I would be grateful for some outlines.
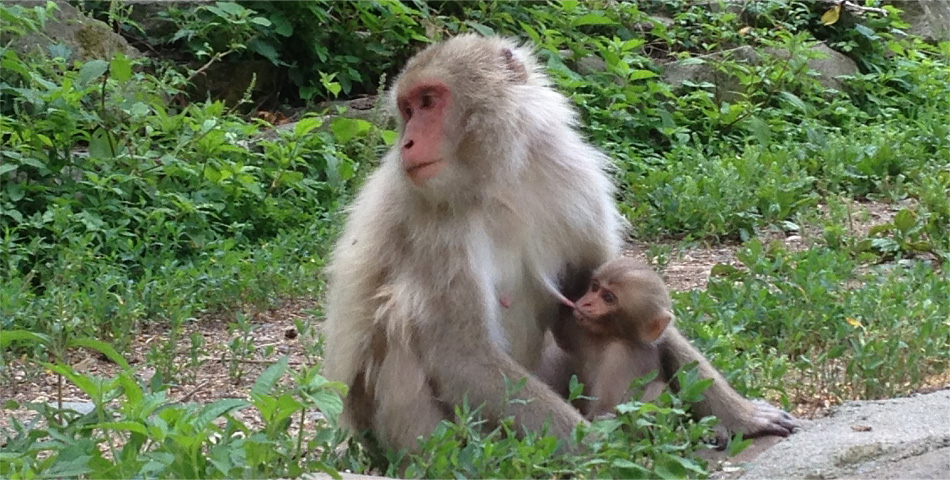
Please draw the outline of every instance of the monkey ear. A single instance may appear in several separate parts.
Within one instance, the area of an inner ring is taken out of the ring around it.
[[[643,325],[641,335],[644,342],[653,342],[663,333],[672,320],[672,313],[664,311],[651,319]]]
[[[511,49],[506,48],[503,52],[503,58],[507,69],[509,73],[509,77],[513,83],[517,83],[522,84],[526,83],[528,78],[527,71],[524,64],[517,59]]]

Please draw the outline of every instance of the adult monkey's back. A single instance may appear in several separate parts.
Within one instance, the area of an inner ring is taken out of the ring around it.
[[[621,253],[623,223],[615,206],[607,159],[575,132],[575,115],[566,98],[552,89],[529,51],[506,39],[462,35],[428,48],[411,59],[392,87],[391,99],[401,118],[401,136],[356,198],[328,269],[325,375],[350,386],[344,409],[344,422],[353,428],[373,430],[385,446],[411,449],[465,398],[473,405],[485,404],[482,413],[492,422],[513,414],[516,423],[530,430],[540,430],[547,421],[552,433],[565,440],[583,417],[530,373],[538,366],[544,329],[565,309],[544,286],[544,279],[557,278],[562,291],[577,299],[595,267]],[[700,410],[718,415],[727,428],[748,434],[788,433],[787,414],[767,404],[749,401],[736,394],[678,332],[671,331],[661,349],[676,367],[694,360],[716,380]],[[514,396],[531,402],[507,402],[506,384],[528,380]]]

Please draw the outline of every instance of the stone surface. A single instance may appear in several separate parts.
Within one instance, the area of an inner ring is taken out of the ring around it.
[[[809,48],[814,52],[819,52],[822,58],[814,58],[808,61],[808,67],[819,74],[818,80],[824,87],[839,90],[841,90],[843,84],[838,77],[843,76],[850,76],[858,74],[859,70],[857,64],[849,57],[832,49],[823,43],[819,43]],[[768,53],[780,58],[787,58],[789,54],[788,50],[774,49]]]
[[[122,36],[117,34],[105,23],[88,17],[72,6],[62,0],[57,0],[55,5],[59,8],[47,19],[44,31],[40,34],[28,34],[13,40],[12,48],[22,55],[49,54],[49,45],[64,44],[71,50],[71,60],[85,60],[96,59],[111,60],[116,53],[121,52],[130,57],[137,57],[142,54],[130,45]],[[21,0],[4,2],[22,6],[26,8],[41,7],[47,2]]]
[[[926,41],[933,43],[950,40],[950,0],[902,0],[886,2],[902,10],[901,18],[909,24],[908,33],[922,37]]]
[[[877,401],[850,402],[835,408],[828,417],[809,422],[802,431],[776,443],[752,460],[736,457],[721,465],[724,470],[715,474],[716,478],[766,479],[774,478],[797,479],[828,479],[947,478],[950,473],[950,389],[906,398]]]
[[[685,62],[672,62],[665,65],[662,79],[675,89],[687,82],[698,84],[706,83],[713,85],[716,99],[722,101],[732,101],[739,97],[741,86],[735,77],[716,70],[714,63],[727,59],[741,63],[756,64],[762,61],[759,53],[749,46],[742,46],[711,55],[703,63]],[[838,77],[859,74],[858,66],[853,60],[822,43],[810,47],[813,52],[820,52],[821,58],[810,59],[807,66],[818,73],[818,81],[826,88],[839,90],[844,86]],[[781,58],[788,58],[789,52],[783,49],[768,49],[768,54]]]

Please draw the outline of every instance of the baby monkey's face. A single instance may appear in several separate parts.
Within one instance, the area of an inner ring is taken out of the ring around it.
[[[621,308],[617,295],[609,285],[602,283],[599,279],[594,278],[584,296],[575,302],[574,316],[578,324],[592,334],[600,336],[616,336],[620,334],[617,323]]]
[[[637,343],[651,343],[661,335],[672,319],[672,315],[668,294],[660,278],[650,270],[627,268],[613,268],[618,272],[606,272],[598,271],[594,276],[587,291],[575,304],[574,316],[579,326],[592,335],[610,340],[624,340]],[[613,263],[608,263],[606,267],[612,267]]]

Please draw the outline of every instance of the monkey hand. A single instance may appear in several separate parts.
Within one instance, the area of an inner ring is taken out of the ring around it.
[[[788,436],[801,426],[795,417],[763,400],[745,400],[745,414],[734,419],[730,422],[722,422],[722,426],[731,433],[742,433],[745,438],[750,438],[768,435]]]

